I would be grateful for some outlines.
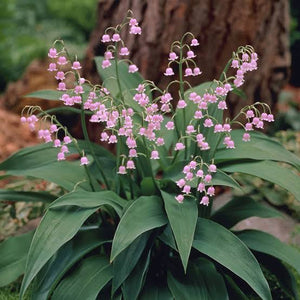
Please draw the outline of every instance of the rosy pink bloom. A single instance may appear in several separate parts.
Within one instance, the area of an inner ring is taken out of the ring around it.
[[[185,145],[182,143],[176,143],[175,148],[176,152],[177,151],[185,149]]]
[[[104,42],[102,43],[110,42],[110,36],[108,34],[104,34],[102,37],[101,41]]]
[[[212,186],[207,189],[207,194],[210,196],[214,196],[215,192],[215,188]]]
[[[79,61],[74,61],[71,68],[75,70],[77,70],[81,69],[81,65]]]
[[[233,140],[229,140],[226,144],[226,148],[234,149],[235,147],[234,141]]]
[[[57,159],[58,161],[65,160],[65,156],[64,152],[59,152],[57,155]]]
[[[195,67],[193,70],[193,76],[201,75],[202,73],[199,67]]]
[[[242,140],[245,142],[251,141],[250,140],[250,134],[248,133],[244,133],[243,136]]]
[[[50,48],[48,53],[48,57],[52,58],[56,58],[57,56],[57,50],[54,48]]]
[[[65,91],[66,89],[66,84],[63,82],[59,82],[57,89],[57,90],[61,91]]]
[[[197,165],[197,162],[195,161],[191,161],[189,164],[189,165],[191,169],[195,169]]]
[[[193,125],[188,125],[186,129],[186,133],[189,134],[196,132],[196,130],[195,130]]]
[[[253,127],[252,123],[246,123],[245,126],[245,130],[248,131],[252,131],[253,129]]]
[[[116,143],[117,143],[117,139],[116,135],[111,135],[109,138],[108,142],[109,144]]]
[[[266,113],[262,113],[260,117],[261,117],[261,120],[266,121],[268,121],[268,114]]]
[[[184,179],[183,178],[177,181],[176,182],[176,183],[179,188],[183,188],[183,187],[185,184],[186,183]]]
[[[181,109],[186,107],[187,105],[185,101],[183,100],[179,100],[177,106],[178,109]]]
[[[172,68],[168,67],[165,72],[164,75],[166,76],[170,76],[174,75],[174,72]]]
[[[48,71],[52,72],[53,71],[57,71],[57,68],[55,63],[50,63],[48,69]]]
[[[83,87],[81,85],[77,85],[76,87],[75,85],[74,92],[76,94],[83,94],[84,92]]]
[[[60,147],[61,145],[61,141],[59,139],[55,139],[54,142],[54,147]]]
[[[227,109],[227,105],[225,101],[223,100],[219,102],[218,105],[218,109],[224,110]]]
[[[166,123],[165,127],[169,130],[173,130],[174,128],[174,122],[170,121]]]
[[[201,200],[200,204],[207,206],[209,205],[209,197],[207,196],[203,196]]]
[[[107,59],[106,59],[102,61],[102,67],[103,69],[107,68],[111,66],[111,62]]]
[[[55,77],[57,80],[64,80],[65,79],[65,75],[63,71],[58,71]]]
[[[186,185],[184,186],[182,191],[186,194],[189,194],[191,191],[191,186],[190,185]]]
[[[151,152],[151,157],[149,158],[155,160],[159,159],[159,155],[158,151],[154,150]]]
[[[266,121],[270,122],[274,122],[274,118],[273,114],[269,114],[268,116],[268,120]]]
[[[108,60],[115,58],[113,57],[113,53],[110,51],[106,51],[104,54],[105,59]]]
[[[192,50],[191,50],[187,52],[187,58],[192,58],[196,57],[196,56]]]
[[[128,160],[126,166],[127,169],[135,169],[135,165],[133,160]]]
[[[257,117],[254,117],[252,121],[252,122],[254,125],[258,125],[258,124],[260,121],[261,120]]]
[[[170,54],[169,52],[169,60],[172,61],[176,60],[178,57],[176,53],[175,52],[171,52]]]
[[[248,61],[249,59],[249,55],[247,53],[243,53],[242,58],[243,61]]]
[[[129,51],[127,47],[122,47],[120,50],[119,54],[122,56],[124,56],[129,55]]]
[[[82,156],[84,157],[81,157],[80,162],[81,167],[83,165],[88,165],[89,163],[89,161],[87,157],[86,156]]]
[[[26,123],[27,121],[26,117],[22,116],[20,119],[21,123]]]
[[[135,18],[131,18],[129,22],[129,25],[132,26],[137,26],[138,24],[137,20]]]
[[[81,78],[83,77],[79,78],[79,84],[81,84],[81,85],[85,83],[85,78]]]
[[[210,166],[209,164],[208,171],[212,173],[213,173],[217,171],[217,169],[216,165],[212,164]]]
[[[136,34],[140,35],[142,32],[141,27],[137,26],[133,25],[135,26],[131,26],[130,29],[129,33],[131,34],[138,35]]]
[[[261,120],[256,124],[256,128],[260,128],[263,129],[264,128],[264,124],[262,120]]]
[[[188,172],[185,177],[187,181],[188,180],[189,181],[193,179],[193,175],[194,176],[192,172]]]
[[[182,194],[178,194],[180,195],[175,196],[175,199],[179,202],[177,203],[182,203],[184,199],[184,196]]]
[[[223,132],[223,126],[220,124],[216,124],[214,127],[214,133],[221,132]]]
[[[231,84],[227,83],[224,85],[224,89],[228,92],[232,90],[233,90],[231,86]]]
[[[203,126],[206,127],[212,127],[213,125],[213,121],[211,119],[207,118],[208,119],[205,119]]]
[[[230,124],[225,123],[223,126],[223,131],[226,132],[230,132],[231,131],[231,127]]]
[[[120,166],[118,172],[116,173],[121,174],[126,174],[127,173],[126,170],[125,166]]]
[[[129,151],[129,155],[127,156],[132,157],[137,157],[137,153],[135,149],[130,149]]]
[[[239,61],[235,59],[232,61],[231,67],[234,68],[239,68]]]
[[[193,46],[198,46],[199,44],[198,40],[195,38],[193,38],[190,45]]]
[[[56,125],[54,124],[53,123],[50,127],[50,132],[53,133],[58,131],[58,129]]]
[[[185,77],[189,76],[193,76],[193,72],[191,68],[186,68],[185,71],[185,76],[184,74]]]
[[[164,145],[165,141],[164,143],[164,138],[160,137],[158,137],[156,141],[156,143],[159,147],[160,146]]]
[[[61,56],[59,57],[58,58],[57,64],[58,63],[60,65],[66,65],[68,63],[66,57],[65,56]]]
[[[111,39],[113,42],[119,42],[121,39],[119,34],[115,33],[115,35],[114,33]]]
[[[128,72],[130,73],[134,73],[138,71],[138,67],[135,65],[133,64],[129,66],[129,68]]]
[[[126,143],[129,149],[130,148],[136,148],[137,146],[135,139],[134,139],[130,137],[128,137],[126,141]]]
[[[196,178],[197,177],[203,178],[204,174],[203,170],[199,169],[196,174]]]
[[[255,116],[253,110],[248,110],[246,113],[247,118],[253,118]]]
[[[209,174],[207,174],[206,176],[205,174],[204,181],[204,182],[209,183],[211,182],[212,178],[213,177]]]
[[[196,112],[195,110],[194,118],[196,119],[200,119],[204,116],[203,115],[202,111],[198,110]]]
[[[204,192],[205,190],[205,184],[202,182],[201,181],[198,185],[197,190],[200,192]]]

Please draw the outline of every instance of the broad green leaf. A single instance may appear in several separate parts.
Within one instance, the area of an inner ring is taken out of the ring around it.
[[[32,98],[38,98],[48,100],[55,100],[59,101],[61,97],[65,92],[54,90],[40,90],[33,92],[26,95],[23,97]]]
[[[108,228],[104,227],[99,229],[96,229],[80,232],[72,239],[60,248],[58,251],[39,272],[33,286],[32,296],[32,300],[47,300],[50,294],[67,271],[87,253],[103,244],[111,241]]]
[[[125,300],[137,300],[140,293],[144,283],[145,277],[148,271],[148,267],[150,262],[151,251],[146,251],[139,261],[130,275],[123,284],[122,287],[122,292],[124,299]]]
[[[162,196],[164,201],[166,211],[168,219],[172,229],[180,256],[183,264],[184,270],[186,270],[193,241],[197,220],[198,214],[198,210],[196,200],[193,198],[189,198],[185,199],[183,203],[178,203],[176,200],[174,195],[171,195],[163,191],[161,191]]]
[[[239,222],[250,217],[255,216],[263,218],[268,218],[279,217],[282,215],[278,211],[270,207],[261,204],[255,201],[249,197],[234,197],[232,200],[213,213],[211,219],[215,222],[220,224],[227,228],[231,228],[232,227]]]
[[[51,298],[51,299],[56,300],[95,300],[98,294],[113,277],[112,267],[106,257],[96,256],[97,255],[84,259],[78,267],[68,276],[63,280],[55,290]]]
[[[255,176],[274,183],[286,189],[294,195],[296,199],[300,201],[300,188],[299,190],[300,182],[300,177],[288,168],[281,166],[276,162],[270,161],[261,161],[257,162],[245,162],[228,165],[223,166],[222,170],[226,172],[232,172],[230,173],[236,172],[243,173]]]
[[[20,191],[10,190],[0,189],[0,201],[5,201],[26,202],[51,202],[57,198],[57,197],[49,193],[45,192]]]
[[[67,242],[73,238],[87,218],[102,206],[108,204],[113,207],[115,200],[114,193],[109,191],[97,193],[99,206],[96,206],[96,200],[91,201],[91,205],[82,204],[84,201],[80,202],[75,200],[76,204],[72,205],[71,197],[79,193],[71,193],[61,197],[54,202],[55,207],[49,208],[46,213],[37,229],[32,241],[27,259],[25,275],[22,284],[20,295],[22,296],[33,279],[47,262],[57,251],[61,247]],[[69,202],[69,206],[59,206],[59,202],[64,203],[65,200]],[[109,202],[109,193],[111,193],[112,199],[110,205]],[[88,202],[88,197],[83,199]]]
[[[242,90],[238,88],[234,88],[231,92],[234,94],[235,94],[244,100],[247,100],[247,96],[245,92]]]
[[[134,73],[128,73],[128,64],[122,61],[118,63],[119,79],[125,103],[128,107],[132,107],[136,112],[141,112],[143,109],[137,102],[133,100],[133,96],[138,92],[135,90],[138,86],[138,85],[142,83],[143,79],[141,75],[138,72]],[[99,74],[103,81],[103,85],[108,89],[113,97],[120,99],[121,95],[117,81],[116,76],[116,68],[115,61],[111,61],[112,65],[108,68],[104,69],[102,67],[102,62],[104,59],[104,57],[99,56],[95,57],[95,61],[97,68]]]
[[[299,169],[300,167],[300,159],[295,155],[286,149],[278,142],[261,133],[257,132],[251,132],[251,141],[247,142],[243,142],[242,137],[245,131],[239,130],[233,130],[231,133],[232,137],[235,142],[235,149],[226,149],[222,143],[217,151],[215,157],[216,162],[222,162],[239,160],[244,159],[265,160],[269,160],[280,161],[288,163],[294,166]]]
[[[143,196],[134,201],[132,205],[128,208],[122,217],[116,231],[113,242],[111,254],[111,261],[126,248],[139,236],[143,233],[155,228],[163,226],[167,223],[167,219],[164,210],[163,206],[162,199],[156,196]]]
[[[53,147],[51,143],[48,143],[22,149],[11,156],[6,160],[0,164],[0,170],[6,171],[6,174],[20,176],[30,176],[44,179],[48,181],[53,182],[61,186],[67,190],[72,190],[77,183],[77,189],[84,189],[89,190],[90,188],[87,176],[84,168],[80,166],[79,158],[74,161],[57,161],[57,156],[58,150]],[[112,177],[112,165],[114,165],[114,159],[113,155],[103,148],[93,144],[96,154],[104,168],[107,168],[106,175]],[[78,144],[81,149],[85,149],[85,153],[89,154],[89,150],[86,143],[82,141],[78,141]],[[69,147],[70,154],[77,153],[77,149],[71,143]]]
[[[224,227],[210,220],[206,219],[198,218],[193,246],[196,249],[200,252],[210,257],[244,280],[262,299],[271,299],[271,295],[268,284],[255,257],[240,239]]]
[[[112,293],[114,293],[122,284],[127,278],[135,267],[142,254],[143,253],[149,238],[151,232],[145,232],[138,237],[123,251],[116,257],[113,263],[114,276],[112,284]]]
[[[218,171],[214,174],[213,175],[212,179],[211,184],[214,185],[226,186],[234,188],[238,190],[241,190],[241,188],[238,182],[229,175],[219,169],[216,170]]]
[[[164,229],[162,233],[160,234],[158,238],[164,243],[171,248],[177,251],[178,251],[174,236],[172,232],[172,230],[170,224],[168,224]]]
[[[248,300],[248,298],[240,288],[236,282],[228,275],[227,274],[223,274],[224,277],[226,281],[227,285],[227,289],[229,296],[230,300],[231,299]]]
[[[168,286],[171,292],[175,299],[186,300],[211,300],[209,299],[227,300],[229,299],[227,293],[226,287],[223,278],[216,270],[214,264],[206,259],[202,258],[189,264],[186,275],[181,274],[179,275],[168,272]]]
[[[33,235],[33,231],[24,234],[19,236],[11,237],[4,241],[0,245],[0,258],[1,256],[0,265],[0,288],[12,282],[24,273],[25,269],[26,260],[30,245]]]
[[[115,193],[111,191],[92,192],[82,191],[77,191],[65,195],[57,200],[51,204],[49,208],[52,209],[68,206],[77,206],[81,208],[89,209],[93,208],[97,208],[101,206],[108,205],[112,207],[118,214],[120,216],[122,213],[123,207],[126,205],[127,201],[121,198]]]
[[[165,285],[160,282],[152,282],[154,281],[147,278],[149,280],[148,281],[145,285],[141,295],[139,298],[139,300],[174,300],[173,296],[172,295],[166,285]]]
[[[250,249],[270,255],[275,257],[289,264],[296,269],[300,275],[300,251],[282,242],[273,236],[267,233],[261,231],[255,230],[246,230],[235,233]]]

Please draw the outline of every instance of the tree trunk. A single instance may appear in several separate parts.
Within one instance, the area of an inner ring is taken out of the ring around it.
[[[100,38],[107,27],[117,25],[124,17],[128,9],[132,10],[143,31],[142,35],[137,38],[131,35],[125,36],[125,42],[131,51],[131,58],[138,66],[144,78],[152,80],[161,87],[165,87],[169,79],[162,75],[168,62],[167,58],[172,41],[180,39],[185,32],[190,31],[198,38],[200,45],[196,52],[197,56],[196,61],[203,72],[202,76],[195,78],[193,84],[198,84],[202,82],[218,78],[231,55],[239,46],[250,44],[255,48],[259,56],[259,69],[246,76],[246,83],[243,88],[247,95],[249,104],[261,100],[272,105],[276,102],[279,91],[286,82],[288,78],[290,63],[290,57],[288,41],[289,17],[289,0],[203,0],[199,1],[191,0],[124,0],[120,1],[110,0],[98,1],[98,24],[92,33],[85,63],[85,76],[95,82],[100,80],[97,76],[92,57],[104,54],[105,45],[101,44]],[[230,115],[234,114],[247,103],[234,95],[230,95]]]

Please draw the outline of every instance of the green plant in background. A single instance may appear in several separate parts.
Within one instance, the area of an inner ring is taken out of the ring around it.
[[[9,81],[17,80],[22,74],[29,63],[36,58],[44,58],[46,50],[49,48],[49,40],[54,40],[58,38],[62,38],[70,44],[71,49],[77,53],[79,57],[82,57],[86,48],[89,35],[95,24],[96,18],[96,0],[73,1],[43,0],[2,0],[0,6],[0,51],[1,55],[0,60],[0,89],[3,90]]]
[[[136,65],[124,58],[130,53],[122,39],[122,33],[129,26],[129,34],[140,35],[142,30],[130,13],[119,26],[108,28],[101,41],[108,44],[105,56],[95,58],[99,74],[103,80],[103,85],[92,85],[80,75],[81,63],[72,59],[62,42],[57,40],[47,55],[52,59],[48,67],[59,81],[58,91],[38,91],[29,96],[53,100],[61,99],[65,106],[43,112],[38,106],[26,107],[20,121],[28,124],[46,143],[19,151],[0,164],[0,169],[11,175],[37,177],[54,183],[65,189],[65,194],[51,203],[36,231],[8,239],[0,245],[0,286],[5,286],[25,272],[21,289],[21,299],[30,285],[33,299],[180,299],[250,299],[257,296],[263,299],[271,299],[272,295],[262,269],[276,278],[285,294],[292,299],[298,299],[294,276],[282,262],[289,264],[300,273],[300,252],[282,243],[271,235],[255,230],[233,231],[232,227],[240,221],[252,216],[271,217],[280,215],[276,210],[266,207],[245,196],[233,197],[230,202],[216,211],[212,210],[213,197],[216,192],[215,186],[225,186],[241,190],[241,186],[230,175],[237,172],[258,177],[283,187],[300,200],[299,188],[300,180],[294,171],[300,168],[299,159],[280,144],[263,134],[254,132],[253,128],[262,128],[265,122],[274,121],[266,103],[256,103],[243,109],[233,120],[223,118],[223,112],[226,108],[226,97],[229,92],[241,94],[238,88],[243,84],[245,72],[256,70],[257,55],[251,46],[241,47],[235,52],[218,80],[191,87],[187,78],[202,74],[193,59],[195,55],[193,48],[199,43],[191,33],[186,33],[181,40],[172,43],[166,75],[172,77],[174,64],[179,70],[179,78],[170,82],[166,90],[162,90],[151,81],[143,80]],[[84,140],[75,140],[52,113],[59,110],[80,113]],[[86,126],[87,116],[91,122],[104,124],[99,138],[104,142],[116,145],[116,156],[98,145],[90,142]],[[50,201],[45,193],[20,191],[2,190],[2,199],[12,198]],[[168,88],[178,85],[178,95],[171,95]],[[232,131],[231,124],[239,124],[242,129]],[[234,76],[227,75],[230,67],[237,71]],[[74,82],[72,86],[65,83],[66,76]],[[289,164],[291,169],[282,167],[278,162]],[[62,140],[58,138],[58,132],[63,135]],[[179,98],[175,106],[173,98]]]

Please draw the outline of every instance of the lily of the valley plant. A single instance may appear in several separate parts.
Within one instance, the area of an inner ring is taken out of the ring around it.
[[[171,45],[167,66],[164,75],[171,78],[167,88],[162,90],[151,81],[144,80],[138,72],[138,67],[127,58],[130,53],[122,38],[124,30],[138,37],[142,30],[130,13],[121,24],[107,29],[99,42],[108,45],[104,57],[96,57],[95,61],[103,83],[95,86],[82,77],[80,63],[71,57],[62,41],[56,41],[48,54],[50,58],[49,69],[58,81],[57,91],[38,91],[28,96],[62,101],[63,106],[46,111],[37,106],[25,107],[20,119],[46,143],[18,151],[0,165],[7,175],[19,175],[45,179],[61,187],[61,193],[55,201],[52,193],[1,190],[1,199],[51,202],[38,228],[33,232],[7,240],[0,245],[2,267],[10,268],[10,272],[5,274],[0,270],[0,285],[6,285],[24,273],[20,298],[30,286],[31,299],[143,299],[219,299],[248,299],[255,295],[263,299],[272,299],[271,292],[262,269],[272,272],[291,299],[297,296],[293,276],[283,261],[300,271],[300,257],[298,251],[284,244],[269,234],[255,230],[233,231],[232,227],[240,221],[252,216],[267,217],[279,216],[278,212],[259,203],[248,197],[236,197],[216,211],[213,205],[217,185],[238,189],[243,188],[229,175],[236,172],[257,176],[286,188],[299,199],[300,179],[293,170],[278,165],[278,160],[299,169],[299,159],[270,138],[256,131],[275,119],[267,105],[260,101],[244,108],[232,119],[222,116],[228,105],[225,98],[231,92],[243,95],[239,88],[243,85],[248,72],[257,70],[258,56],[251,46],[240,47],[233,54],[219,79],[192,87],[188,80],[203,73],[194,61],[199,43],[192,33],[186,33]],[[76,140],[52,112],[80,114],[84,140]],[[96,130],[100,141],[115,145],[115,155],[90,141],[86,121],[99,124]],[[18,269],[14,264],[18,260]]]

